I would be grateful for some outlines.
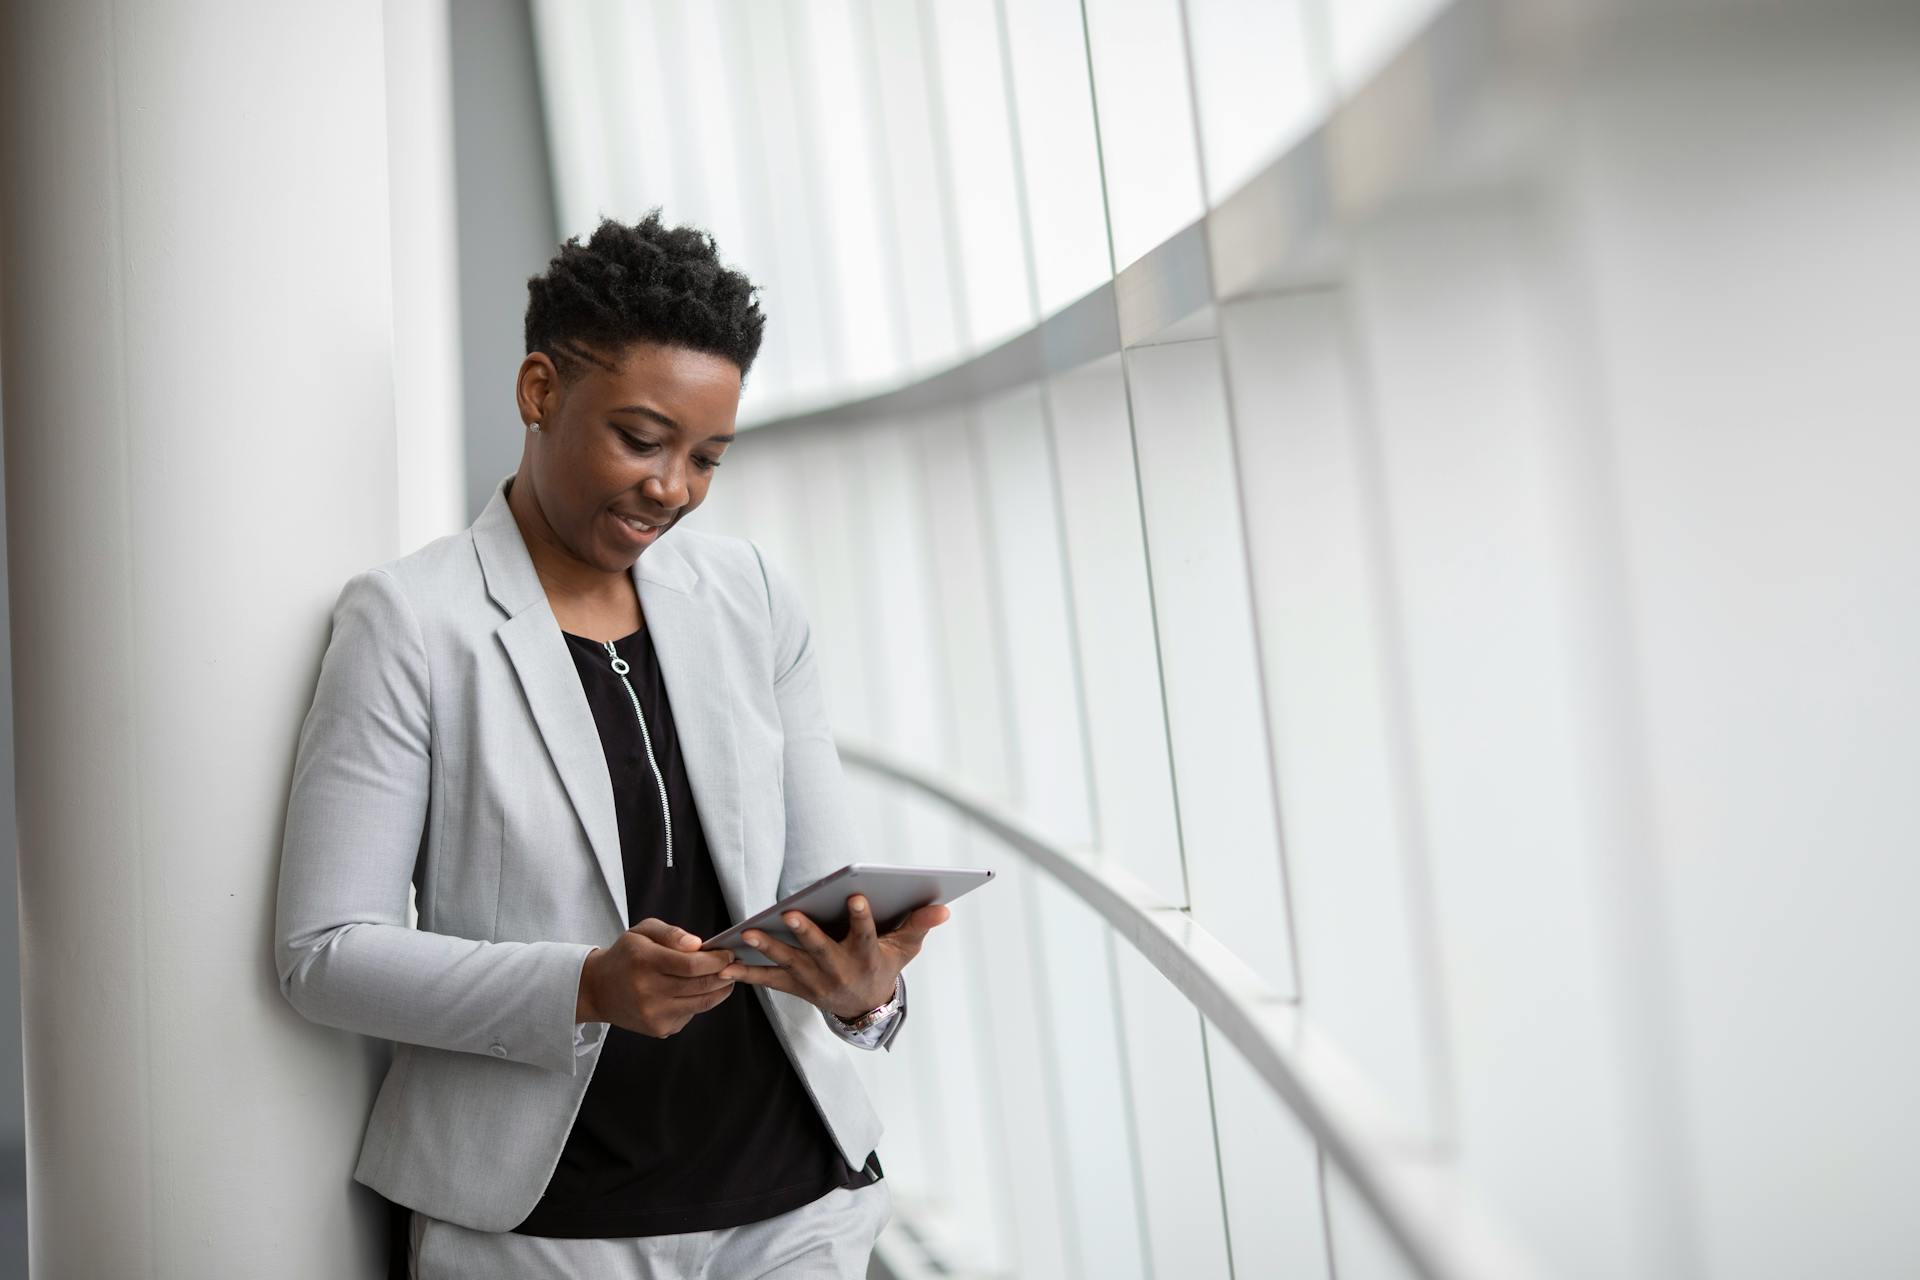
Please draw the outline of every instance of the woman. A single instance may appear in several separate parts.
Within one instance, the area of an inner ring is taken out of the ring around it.
[[[584,245],[571,239],[532,281],[515,399],[526,431],[521,461],[470,528],[351,578],[340,595],[314,701],[301,730],[282,857],[275,947],[282,990],[306,1018],[397,1042],[354,1172],[402,1211],[413,1277],[861,1276],[890,1204],[874,1147],[881,1129],[846,1054],[891,1043],[905,1016],[904,967],[948,910],[925,907],[883,937],[857,896],[844,942],[793,916],[797,948],[750,934],[774,967],[748,966],[700,942],[857,855],[807,627],[792,588],[749,541],[674,527],[703,500],[732,439],[740,390],[765,324],[746,278],[721,266],[711,236],[661,224],[657,209],[634,227],[605,221]],[[419,927],[406,925],[408,882],[418,891]]]

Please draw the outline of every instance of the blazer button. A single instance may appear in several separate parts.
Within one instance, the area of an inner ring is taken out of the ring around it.
[[[503,1057],[507,1056],[507,1049],[501,1044],[496,1043],[491,1046],[490,1051],[495,1057]]]

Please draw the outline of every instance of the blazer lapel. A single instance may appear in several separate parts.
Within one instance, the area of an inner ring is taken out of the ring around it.
[[[513,663],[544,742],[587,835],[618,916],[626,925],[628,910],[616,811],[602,742],[573,659],[544,595],[541,601],[500,625],[496,633]]]
[[[616,811],[601,739],[571,656],[506,498],[510,476],[503,478],[471,530],[489,596],[510,616],[495,630],[525,693],[541,738],[585,831],[618,919],[627,924],[627,905]]]
[[[630,570],[667,688],[681,754],[720,885],[737,918],[746,905],[745,859],[741,786],[730,682],[719,623],[696,573],[667,535],[638,558]],[[516,672],[544,743],[583,826],[619,919],[626,922],[627,904],[616,811],[602,743],[571,656],[506,499],[507,476],[471,528],[490,597],[510,615],[495,631]]]
[[[633,567],[634,578],[670,701],[680,751],[719,883],[736,920],[747,907],[741,773],[733,712],[732,680],[717,614],[691,565],[680,555],[669,533],[639,557]]]

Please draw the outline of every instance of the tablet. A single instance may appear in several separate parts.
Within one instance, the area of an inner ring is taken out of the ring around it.
[[[702,950],[731,949],[741,964],[768,966],[773,963],[740,939],[745,930],[756,930],[788,945],[799,945],[781,917],[786,911],[799,911],[836,940],[844,939],[849,929],[846,899],[856,893],[866,896],[878,934],[890,932],[921,906],[949,903],[995,877],[993,870],[855,863],[837,870],[705,942]]]

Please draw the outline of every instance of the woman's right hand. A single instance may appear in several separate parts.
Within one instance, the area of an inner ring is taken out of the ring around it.
[[[624,932],[609,948],[596,948],[584,962],[576,1010],[576,1022],[604,1021],[650,1037],[665,1038],[679,1032],[695,1016],[717,1006],[731,994],[735,982],[716,976],[734,958],[731,950],[700,951],[701,938],[651,916]]]

